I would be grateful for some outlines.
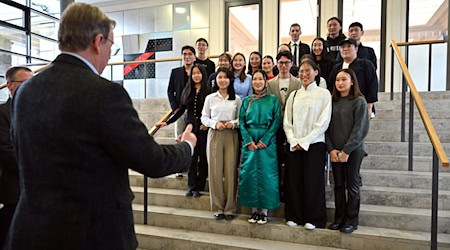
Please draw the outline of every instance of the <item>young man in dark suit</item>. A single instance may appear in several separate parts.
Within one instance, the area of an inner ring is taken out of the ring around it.
[[[298,67],[300,62],[300,58],[305,54],[309,54],[310,52],[310,46],[300,41],[300,35],[302,34],[301,27],[298,23],[293,23],[290,27],[289,35],[291,36],[291,41],[289,44],[293,57],[293,65],[297,67]]]
[[[181,52],[183,60],[183,66],[176,68],[172,69],[169,81],[167,93],[171,108],[174,113],[176,113],[180,107],[181,103],[181,94],[189,78],[190,72],[194,64],[196,51],[192,46],[187,45],[182,47]],[[176,135],[174,136],[178,137],[184,130],[186,125],[185,121],[186,117],[185,115],[177,120],[175,129]]]
[[[23,84],[17,90],[12,101],[12,140],[18,156],[21,195],[5,245],[5,250],[28,249],[41,250],[56,249],[136,249],[137,241],[134,230],[132,205],[133,194],[129,186],[128,168],[155,178],[182,171],[189,167],[196,138],[191,132],[191,125],[186,130],[179,144],[159,146],[140,120],[128,94],[123,87],[100,76],[110,58],[114,41],[113,30],[115,22],[93,5],[78,2],[70,4],[61,16],[58,34],[59,47],[62,52],[46,69]]]
[[[29,69],[25,67],[10,67],[6,73],[7,87],[10,92],[10,98],[8,98],[7,102],[0,105],[0,186],[0,249],[3,245],[18,202],[20,193],[19,186],[19,177],[18,166],[15,152],[12,144],[10,138],[11,112],[11,98],[20,84],[33,76],[33,72]]]

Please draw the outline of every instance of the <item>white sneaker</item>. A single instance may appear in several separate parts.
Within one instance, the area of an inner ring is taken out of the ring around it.
[[[310,223],[306,223],[304,226],[304,228],[308,230],[312,230],[316,228],[315,225],[314,225]]]
[[[297,226],[297,223],[296,223],[292,221],[288,221],[287,220],[286,225],[293,227]]]

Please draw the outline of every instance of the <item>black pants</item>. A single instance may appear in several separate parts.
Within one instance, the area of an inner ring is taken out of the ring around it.
[[[347,163],[332,163],[332,167],[334,179],[335,209],[335,222],[340,223],[354,225],[358,225],[359,221],[358,219],[360,207],[360,188],[361,184],[360,171],[360,167],[364,154],[363,145],[355,150],[350,154]]]
[[[277,150],[278,167],[279,179],[279,186],[280,200],[281,202],[285,202],[284,190],[285,188],[284,181],[286,162],[286,158],[288,147],[288,145],[285,133],[283,127],[281,126],[278,130],[276,134]]]
[[[3,245],[4,245],[9,228],[15,211],[17,204],[5,204],[3,208],[0,209],[0,249],[3,249]]]
[[[287,161],[285,177],[285,217],[286,221],[292,221],[300,225],[307,223],[311,223],[320,228],[324,228],[326,224],[325,184],[324,170],[325,152],[325,144],[321,142],[310,145],[308,151],[302,150],[287,153]]]
[[[207,175],[208,177],[208,167],[207,163],[206,150],[207,136],[208,130],[204,131],[199,131],[194,134],[197,136],[197,142],[192,159],[192,162],[188,174],[188,189],[191,191],[204,191]]]

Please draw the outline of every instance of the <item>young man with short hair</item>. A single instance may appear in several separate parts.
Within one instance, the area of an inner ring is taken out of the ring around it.
[[[310,46],[300,41],[300,35],[302,34],[301,27],[298,23],[293,23],[290,27],[289,35],[291,36],[291,41],[289,44],[293,57],[293,64],[294,66],[298,66],[300,62],[300,58],[305,54],[309,54],[310,52]]]
[[[372,62],[375,68],[376,70],[377,68],[377,58],[373,48],[365,46],[361,43],[361,38],[364,34],[363,25],[358,22],[354,22],[349,25],[348,33],[349,37],[350,38],[356,41],[357,53],[357,57],[367,59]],[[338,54],[338,62],[342,62],[342,58],[340,54]]]
[[[206,39],[204,38],[200,38],[196,41],[195,45],[197,52],[195,63],[196,64],[201,64],[205,66],[207,73],[208,77],[213,73],[215,72],[215,63],[208,58],[206,54],[206,50],[208,50],[209,45]]]

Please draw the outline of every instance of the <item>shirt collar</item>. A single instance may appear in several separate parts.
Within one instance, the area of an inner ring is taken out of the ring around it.
[[[99,74],[96,68],[85,58],[80,55],[75,53],[69,52],[63,51],[65,52],[61,52],[61,54],[67,54],[75,57],[79,59],[85,63],[95,74],[99,75]]]
[[[229,96],[229,95],[225,98],[223,98],[219,91],[219,90],[212,94],[213,95],[214,95],[222,99],[223,100],[228,100]]]
[[[312,82],[312,83],[308,85],[307,89],[305,89],[305,88],[302,83],[301,88],[305,91],[311,91],[317,88],[318,88],[316,81]]]

